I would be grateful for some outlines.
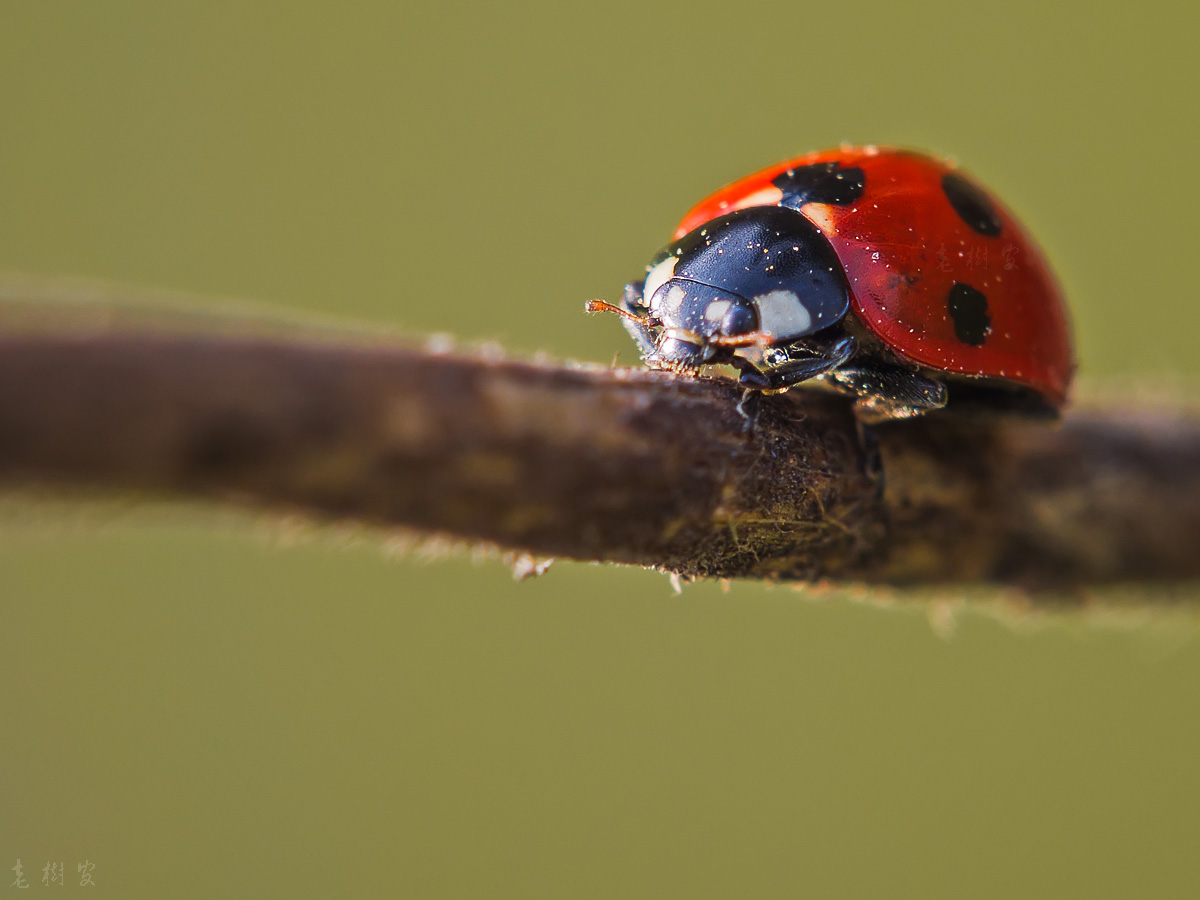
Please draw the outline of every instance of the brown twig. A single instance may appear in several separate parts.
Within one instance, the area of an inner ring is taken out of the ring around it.
[[[1200,577],[1200,420],[1177,416],[1070,415],[1060,427],[1010,421],[986,425],[933,417],[878,428],[884,476],[876,479],[845,400],[802,390],[759,400],[751,423],[736,410],[741,391],[724,379],[689,380],[647,371],[534,364],[329,335],[308,336],[95,324],[87,329],[8,328],[0,336],[0,481],[11,486],[47,484],[162,491],[450,534],[539,555],[655,566],[681,575],[794,579],[830,578],[890,583],[994,582],[1065,587],[1126,580],[1174,580]]]

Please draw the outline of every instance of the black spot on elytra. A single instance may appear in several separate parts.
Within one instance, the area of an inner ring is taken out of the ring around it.
[[[971,286],[956,282],[949,293],[947,302],[948,310],[953,321],[956,337],[964,343],[975,346],[981,346],[991,332],[991,321],[988,309],[988,301],[984,294]]]
[[[865,184],[865,176],[863,170],[857,167],[840,168],[840,163],[835,161],[802,166],[787,170],[774,178],[771,182],[783,192],[781,205],[796,209],[809,202],[843,205],[856,201],[862,196]]]
[[[1002,229],[1002,222],[991,202],[983,191],[961,175],[951,172],[942,177],[942,188],[951,205],[962,220],[977,233],[990,237],[998,236]]]

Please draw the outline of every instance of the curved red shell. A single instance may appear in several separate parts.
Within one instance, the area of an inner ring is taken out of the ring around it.
[[[924,366],[965,375],[998,378],[1034,388],[1057,406],[1065,402],[1074,368],[1069,322],[1061,291],[1038,246],[1009,210],[976,183],[970,182],[991,205],[999,233],[985,234],[970,225],[950,203],[942,181],[949,172],[965,178],[953,164],[915,152],[859,146],[809,154],[776,164],[722,188],[688,211],[675,233],[676,239],[723,213],[750,206],[779,205],[783,195],[772,179],[799,167],[825,163],[862,169],[863,193],[846,204],[807,202],[799,210],[823,231],[843,264],[851,290],[851,307],[864,326],[901,356]],[[959,338],[947,299],[959,284],[984,294],[990,326],[977,344]]]

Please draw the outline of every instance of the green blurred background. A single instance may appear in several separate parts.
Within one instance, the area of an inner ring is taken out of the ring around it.
[[[94,862],[95,893],[123,897],[297,896],[540,897],[1200,897],[1200,649],[1195,622],[1165,618],[1114,628],[1079,616],[1028,630],[967,611],[949,635],[903,596],[889,609],[759,584],[693,585],[676,597],[662,574],[564,563],[519,585],[499,563],[395,558],[373,540],[325,533],[290,542],[248,520],[184,508],[145,514],[119,503],[85,518],[0,529],[0,887],[8,891],[18,857],[36,892],[45,862],[64,861],[71,894],[79,861]],[[953,154],[1020,212],[1054,260],[1072,299],[1085,377],[1195,376],[1197,195],[1197,8],[1188,4],[926,3],[918,13],[896,4],[592,4],[153,3],[109,0],[103,3],[8,3],[0,7],[0,269],[90,277],[268,302],[287,312],[333,314],[418,334],[437,331],[600,362],[634,355],[617,322],[581,314],[585,298],[615,295],[701,194],[767,162],[844,141],[902,144]]]

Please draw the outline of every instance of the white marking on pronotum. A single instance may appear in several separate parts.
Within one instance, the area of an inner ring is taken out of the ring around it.
[[[656,265],[648,272],[644,283],[643,294],[644,302],[649,305],[656,291],[673,276],[674,270],[678,262],[678,257],[671,255]]]
[[[811,314],[793,291],[778,290],[756,297],[752,300],[758,309],[761,330],[772,335],[777,341],[802,336],[808,333],[812,324]]]
[[[725,315],[732,304],[727,300],[712,300],[705,309],[705,319],[712,322],[719,322]]]
[[[677,314],[687,294],[686,290],[679,284],[673,284],[665,295],[652,300],[650,305],[651,313],[660,318],[668,317]]]

